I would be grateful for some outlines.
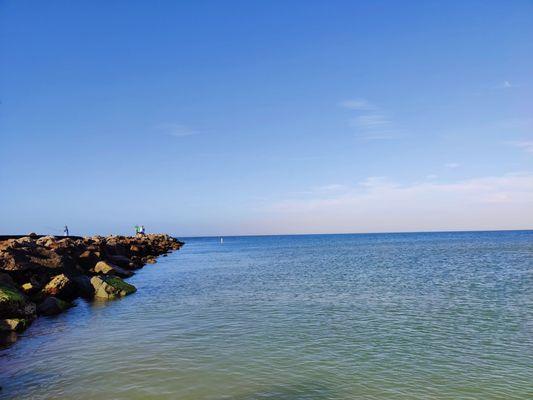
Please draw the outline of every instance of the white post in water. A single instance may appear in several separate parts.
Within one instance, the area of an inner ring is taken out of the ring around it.
[[[224,238],[220,237],[220,243],[223,244],[223,239]]]

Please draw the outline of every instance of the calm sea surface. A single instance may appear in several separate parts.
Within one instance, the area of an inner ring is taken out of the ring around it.
[[[77,307],[62,315],[38,319],[15,345],[0,352],[0,397],[7,399],[459,399],[533,399],[533,231],[511,232],[227,237],[222,245],[217,238],[188,239],[184,249],[143,268],[130,281],[138,287],[138,293],[117,301],[90,303],[79,301]]]

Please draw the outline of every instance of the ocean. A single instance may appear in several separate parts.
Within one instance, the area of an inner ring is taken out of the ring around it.
[[[186,238],[183,249],[160,259],[156,265],[148,265],[129,280],[139,291],[120,300],[104,302],[77,301],[77,307],[55,317],[40,317],[13,346],[0,351],[0,398],[13,399],[427,399],[533,399],[533,231],[419,233],[225,237],[223,245],[218,238]]]

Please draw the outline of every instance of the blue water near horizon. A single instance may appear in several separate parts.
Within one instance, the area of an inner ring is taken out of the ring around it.
[[[356,399],[533,399],[533,231],[505,231],[497,232],[459,232],[225,237],[222,245],[217,238],[187,238],[184,248],[139,271],[130,281],[139,291],[119,301],[93,302],[78,301],[78,307],[56,317],[38,319],[13,347],[0,351],[0,382],[2,399],[72,399]]]

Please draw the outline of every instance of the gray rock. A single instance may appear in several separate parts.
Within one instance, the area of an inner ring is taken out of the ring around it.
[[[95,292],[89,278],[85,275],[80,275],[72,278],[72,279],[75,284],[76,285],[78,294],[82,297],[86,299],[90,299],[94,297]]]
[[[73,304],[62,300],[58,298],[54,297],[47,297],[42,303],[38,305],[37,309],[38,315],[55,315],[60,313],[64,311],[73,306]]]
[[[124,282],[121,278],[113,276],[95,276],[91,278],[91,283],[94,288],[95,292],[95,297],[100,298],[107,299],[111,299],[128,295],[135,292],[137,290],[134,286]]]
[[[64,274],[60,274],[52,278],[52,280],[46,284],[42,291],[45,296],[54,296],[67,301],[72,300],[78,297],[77,292],[77,287],[73,280],[68,277]]]
[[[0,288],[0,318],[33,318],[35,315],[35,304],[31,302],[20,292],[14,287],[7,285],[2,285]]]
[[[11,331],[16,332],[20,332],[24,330],[28,325],[28,321],[25,319],[14,318],[16,319],[6,319],[0,320],[0,331],[3,332],[9,332]]]
[[[94,268],[95,273],[103,275],[113,275],[121,277],[129,277],[133,275],[133,272],[124,269],[116,265],[106,261],[99,261]]]

